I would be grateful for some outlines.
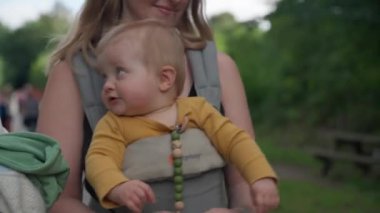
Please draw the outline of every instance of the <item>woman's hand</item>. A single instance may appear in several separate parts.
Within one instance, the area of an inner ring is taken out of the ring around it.
[[[131,180],[120,184],[113,188],[107,196],[107,199],[113,202],[127,207],[134,212],[141,212],[143,208],[145,203],[155,203],[155,196],[153,191],[149,185],[139,180]]]

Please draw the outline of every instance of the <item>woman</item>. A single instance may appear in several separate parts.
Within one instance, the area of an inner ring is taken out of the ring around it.
[[[65,39],[61,42],[56,51],[52,56],[49,77],[41,103],[37,131],[48,135],[60,141],[63,154],[68,161],[71,170],[68,182],[62,195],[52,208],[50,212],[92,212],[81,201],[82,188],[81,184],[82,170],[81,164],[83,139],[84,132],[83,128],[84,116],[79,90],[74,78],[71,61],[74,54],[80,51],[87,59],[103,34],[111,27],[121,22],[149,18],[154,18],[163,21],[169,25],[178,27],[184,37],[187,48],[200,49],[204,47],[207,40],[212,40],[212,35],[203,15],[202,0],[109,0],[99,1],[87,0],[79,16],[78,22]],[[223,53],[219,53],[217,57],[220,75],[222,99],[225,115],[231,119],[236,125],[244,129],[253,136],[253,131],[243,86],[236,66],[232,59]],[[234,168],[229,167],[227,172],[230,189],[231,207],[252,206],[248,186]],[[277,194],[268,196],[265,185],[257,190],[257,195],[253,195],[257,212],[265,212],[277,206],[279,201]],[[186,73],[186,78],[182,96],[188,96],[193,84],[191,71],[188,66]],[[268,202],[267,196],[274,198]]]

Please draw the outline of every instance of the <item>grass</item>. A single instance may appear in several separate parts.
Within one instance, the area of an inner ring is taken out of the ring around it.
[[[281,198],[281,205],[274,213],[317,213],[321,212],[326,213],[332,212],[343,213],[367,213],[378,212],[380,207],[380,182],[378,177],[369,177],[363,176],[355,166],[348,163],[337,163],[331,172],[327,177],[319,177],[319,171],[322,165],[302,149],[310,143],[318,143],[314,137],[307,135],[309,131],[296,128],[291,131],[280,129],[268,131],[256,129],[258,142],[263,151],[271,163],[276,164],[283,164],[297,166],[310,169],[315,176],[309,180],[304,178],[295,180],[289,179],[281,179],[279,183],[279,187]]]
[[[380,192],[374,189],[368,190],[363,190],[363,188],[345,184],[336,186],[331,186],[321,185],[314,182],[289,180],[282,180],[279,185],[281,198],[281,205],[274,213],[327,213],[341,213],[373,213],[378,212],[380,205],[378,202],[380,199]]]
[[[280,162],[282,163],[296,165],[308,167],[316,167],[318,163],[309,154],[305,152],[301,149],[296,147],[289,147],[285,148],[276,146],[277,145],[273,143],[268,141],[265,141],[259,144],[261,148],[271,162]]]
[[[265,130],[260,129],[256,131],[258,143],[260,147],[266,155],[271,162],[277,162],[308,167],[317,167],[319,162],[316,162],[310,154],[306,153],[302,148],[305,144],[306,137],[304,132],[292,132],[288,130],[278,129],[273,130],[269,131],[264,129]]]

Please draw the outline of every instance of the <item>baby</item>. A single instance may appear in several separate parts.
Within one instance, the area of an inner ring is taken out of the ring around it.
[[[109,31],[100,42],[96,50],[98,69],[105,78],[102,95],[102,99],[108,111],[96,126],[92,142],[86,157],[86,178],[94,188],[101,205],[106,208],[113,208],[124,206],[135,212],[146,211],[145,205],[155,203],[150,211],[165,210],[189,212],[199,212],[187,204],[186,185],[187,179],[224,165],[220,155],[226,161],[233,163],[251,187],[252,194],[267,199],[277,198],[276,175],[258,146],[248,134],[233,124],[202,97],[179,97],[183,87],[185,75],[185,51],[181,37],[176,29],[167,26],[157,21],[144,20],[128,24],[123,24]],[[167,205],[168,200],[160,200],[161,194],[151,188],[150,181],[163,181],[172,180],[173,189],[172,204]],[[197,204],[206,206],[204,210],[217,207],[205,200],[199,200]],[[266,192],[257,192],[254,186],[262,184],[267,186]]]

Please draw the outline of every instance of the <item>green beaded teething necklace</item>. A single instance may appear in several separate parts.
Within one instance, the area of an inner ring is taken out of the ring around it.
[[[171,145],[172,149],[173,165],[173,173],[174,189],[175,193],[174,196],[175,202],[174,206],[176,212],[180,213],[184,208],[183,196],[184,180],[182,168],[182,142],[180,141],[180,137],[182,130],[181,125],[177,125],[175,129],[171,132]]]

